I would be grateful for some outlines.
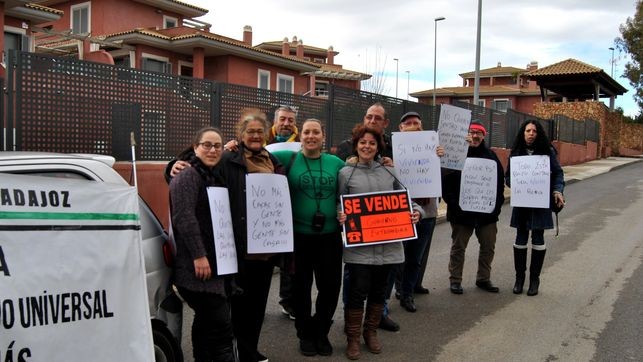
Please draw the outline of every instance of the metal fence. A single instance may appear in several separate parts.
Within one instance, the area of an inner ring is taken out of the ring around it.
[[[563,115],[555,115],[554,119],[558,127],[558,140],[565,142],[577,144],[584,144],[587,140],[595,142],[598,142],[600,131],[600,123],[593,120],[585,120],[581,121],[572,119]]]
[[[7,64],[8,75],[6,96],[2,95],[5,132],[0,145],[0,149],[78,153],[95,153],[112,155],[118,160],[126,160],[131,158],[130,134],[134,133],[138,145],[135,157],[140,160],[169,160],[189,145],[195,130],[209,124],[221,128],[225,140],[236,137],[236,123],[243,108],[257,108],[266,113],[269,119],[273,119],[272,112],[282,104],[297,107],[299,122],[309,118],[319,118],[327,129],[326,149],[330,148],[348,137],[355,124],[361,123],[366,110],[372,103],[379,102],[385,107],[391,122],[386,132],[397,131],[399,118],[406,112],[413,111],[420,113],[425,130],[437,130],[440,107],[427,105],[377,94],[330,85],[327,98],[309,97],[187,77],[175,76],[40,54],[10,51]],[[481,121],[489,131],[488,146],[510,147],[519,126],[523,121],[535,117],[510,110],[506,113],[461,102],[453,102],[456,106],[471,109],[473,118]],[[565,138],[571,131],[571,142],[580,142],[582,124],[582,136],[598,141],[598,123],[591,121],[572,123],[565,120],[559,122]],[[553,140],[557,137],[554,121],[539,119]]]

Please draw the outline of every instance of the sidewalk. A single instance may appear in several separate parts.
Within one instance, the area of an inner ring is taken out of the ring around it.
[[[609,172],[616,169],[623,167],[631,163],[643,161],[643,156],[639,156],[637,157],[611,157],[591,161],[581,164],[566,166],[563,167],[565,183],[568,185],[592,177]],[[437,223],[446,222],[446,205],[443,200],[439,206],[438,210]],[[505,199],[505,203],[509,203],[510,197],[510,189],[505,187],[504,193]]]

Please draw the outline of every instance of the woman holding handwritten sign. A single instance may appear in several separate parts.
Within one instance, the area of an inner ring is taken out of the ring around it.
[[[516,277],[513,294],[522,294],[526,273],[527,246],[530,230],[531,234],[532,250],[529,279],[530,283],[527,293],[528,296],[533,296],[538,294],[540,279],[539,279],[546,251],[546,247],[544,239],[544,230],[553,228],[552,212],[549,208],[513,207],[510,226],[517,228],[517,233],[514,246],[514,261]],[[510,157],[520,156],[543,155],[549,157],[550,171],[550,185],[551,203],[562,209],[564,205],[563,191],[565,186],[563,171],[557,158],[557,153],[551,145],[543,127],[536,120],[529,120],[522,124],[515,139],[511,152]],[[506,184],[511,188],[511,170],[508,164],[505,176]]]
[[[360,335],[364,310],[364,301],[366,301],[366,311],[363,335],[368,351],[376,354],[381,352],[382,347],[377,337],[377,330],[384,306],[389,274],[392,266],[404,262],[404,254],[402,242],[389,243],[344,248],[344,261],[349,273],[349,289],[345,315],[345,329],[348,344],[346,354],[349,359],[360,359]],[[358,157],[357,164],[344,166],[339,172],[339,192],[343,194],[351,194],[404,189],[394,176],[392,168],[385,167],[374,159],[385,148],[381,133],[360,124],[353,129],[352,137],[353,151]],[[414,224],[420,220],[419,205],[412,203],[414,212],[410,215]],[[338,211],[338,219],[342,225],[346,219],[346,214]]]
[[[237,125],[239,144],[237,151],[226,151],[223,155],[219,169],[228,186],[232,220],[239,264],[238,283],[243,292],[232,297],[232,319],[240,361],[244,362],[248,361],[252,362],[265,359],[257,350],[259,338],[265,314],[265,310],[272,277],[272,273],[278,254],[254,254],[248,253],[248,244],[247,225],[248,211],[246,207],[246,175],[253,173],[273,173],[284,174],[284,169],[280,162],[263,147],[270,127],[266,119],[266,115],[258,110],[251,109],[245,111]]]
[[[170,205],[173,229],[177,250],[174,272],[174,282],[183,298],[195,312],[192,330],[192,338],[193,354],[196,361],[234,361],[232,324],[230,317],[230,308],[226,294],[224,277],[217,275],[213,228],[206,187],[223,185],[223,182],[213,169],[221,159],[223,148],[221,133],[216,129],[209,126],[198,131],[190,148],[189,167],[174,178],[170,184]]]

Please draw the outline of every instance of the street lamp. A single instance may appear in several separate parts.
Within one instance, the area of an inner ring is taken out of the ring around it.
[[[407,101],[409,100],[410,86],[410,71],[408,70],[404,71],[407,73],[407,98],[406,96]]]
[[[481,26],[482,0],[478,0],[477,22],[476,39],[475,69],[474,76],[474,96],[473,101],[476,106],[478,106],[479,98],[480,74],[480,60]]]
[[[615,48],[614,47],[610,47],[607,49],[611,50],[611,76],[613,79],[614,65],[614,52]]]
[[[433,86],[434,84],[433,91],[433,106],[437,105],[436,104],[436,93],[435,95],[436,88],[436,84],[437,52],[437,22],[440,21],[447,19],[444,17],[438,17],[434,19],[435,28],[434,33],[434,73]]]
[[[398,98],[398,82],[399,76],[398,78],[399,70],[399,59],[397,58],[392,59],[396,62],[396,85],[395,98]]]

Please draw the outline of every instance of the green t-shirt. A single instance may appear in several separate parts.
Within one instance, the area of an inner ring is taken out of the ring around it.
[[[294,231],[298,233],[311,234],[317,234],[312,228],[312,219],[318,208],[326,216],[324,227],[320,233],[330,233],[338,230],[339,225],[336,218],[338,175],[339,170],[345,165],[344,161],[333,155],[323,153],[319,159],[306,159],[299,151],[291,165],[287,176],[290,190],[293,216]],[[286,168],[291,162],[293,151],[276,151],[272,153]]]

